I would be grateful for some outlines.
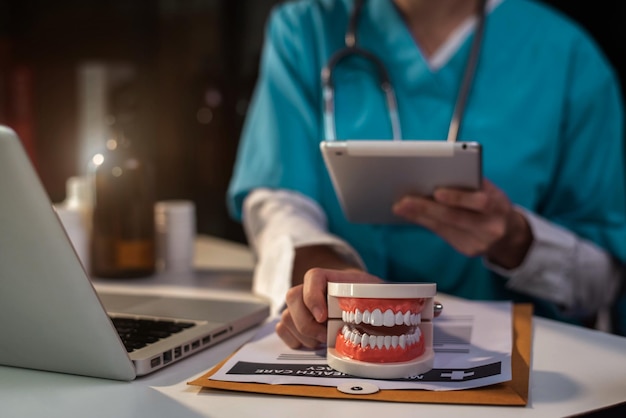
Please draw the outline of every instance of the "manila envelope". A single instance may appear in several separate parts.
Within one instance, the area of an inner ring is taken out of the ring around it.
[[[225,363],[226,359],[204,375],[188,383],[207,389],[215,389],[266,394],[309,397],[397,402],[497,405],[520,406],[526,405],[528,401],[532,332],[532,304],[515,304],[513,308],[513,347],[511,360],[512,372],[512,380],[488,386],[463,390],[445,391],[407,390],[381,390],[373,394],[346,394],[333,387],[305,385],[274,385],[258,383],[245,383],[208,380],[210,376],[214,373]]]

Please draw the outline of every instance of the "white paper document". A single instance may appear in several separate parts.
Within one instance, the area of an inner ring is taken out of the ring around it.
[[[358,378],[337,371],[326,365],[326,348],[311,350],[294,350],[287,347],[274,332],[276,321],[266,324],[250,343],[246,344],[225,363],[210,379],[224,381],[275,384],[298,384],[336,387],[355,380],[366,380],[382,389],[457,390],[484,386],[511,380],[512,324],[512,302],[472,302],[455,299],[445,299],[443,313],[433,321],[434,325],[433,347],[435,354],[434,368],[425,374],[410,378],[387,380],[378,380]]]

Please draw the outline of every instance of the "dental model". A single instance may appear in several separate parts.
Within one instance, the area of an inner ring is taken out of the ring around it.
[[[390,379],[408,377],[422,374],[432,369],[434,360],[434,354],[432,346],[432,321],[434,314],[434,304],[433,299],[436,293],[436,283],[424,283],[368,284],[362,283],[328,283],[328,310],[329,314],[328,327],[327,359],[329,366],[339,371],[355,376],[382,379]]]

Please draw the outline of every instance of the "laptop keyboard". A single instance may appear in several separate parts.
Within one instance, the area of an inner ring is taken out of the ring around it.
[[[197,325],[192,322],[185,322],[169,320],[144,318],[116,317],[110,317],[126,349],[129,353],[174,334]]]

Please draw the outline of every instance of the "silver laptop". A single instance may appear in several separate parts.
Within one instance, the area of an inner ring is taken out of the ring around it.
[[[130,380],[162,368],[230,337],[263,321],[269,314],[269,306],[264,300],[254,301],[169,297],[113,293],[98,295],[83,268],[15,132],[0,125],[0,364],[4,365],[121,380]]]

